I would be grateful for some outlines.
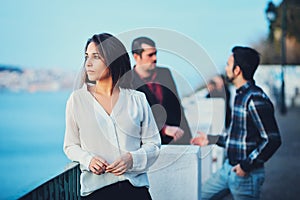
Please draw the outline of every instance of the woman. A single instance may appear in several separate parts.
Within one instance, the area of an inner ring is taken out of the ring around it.
[[[151,110],[143,93],[136,91],[120,87],[121,78],[126,72],[130,70],[130,60],[125,48],[121,42],[115,37],[106,33],[102,33],[94,36],[88,40],[85,49],[85,60],[84,65],[82,87],[72,93],[68,100],[66,110],[66,127],[64,145],[64,151],[70,160],[79,162],[82,173],[80,178],[81,186],[81,195],[83,199],[116,199],[121,196],[125,199],[151,199],[148,189],[149,185],[147,175],[147,170],[154,162],[159,155],[160,141],[160,137]]]

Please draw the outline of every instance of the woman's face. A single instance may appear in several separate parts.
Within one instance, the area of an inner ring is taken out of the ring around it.
[[[98,50],[97,45],[93,42],[91,42],[88,46],[86,51],[85,54],[85,67],[88,77],[90,81],[95,81],[102,80],[106,79],[110,77],[109,69],[105,64]]]

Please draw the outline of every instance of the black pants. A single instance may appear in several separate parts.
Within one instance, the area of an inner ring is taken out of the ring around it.
[[[137,200],[151,200],[151,197],[147,187],[136,187],[132,185],[129,181],[121,181],[105,187],[95,191],[89,195],[87,196],[81,197],[81,199],[86,200],[114,200],[120,199]]]

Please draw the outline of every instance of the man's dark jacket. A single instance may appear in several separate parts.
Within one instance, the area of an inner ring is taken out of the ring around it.
[[[161,105],[155,96],[150,90],[146,84],[144,80],[141,79],[137,73],[133,70],[126,74],[126,78],[124,80],[121,85],[125,86],[125,87],[137,90],[145,93],[146,97],[151,108],[161,135],[162,144],[167,144],[172,141],[172,137],[162,134],[161,130],[165,124],[171,126],[178,126],[184,130],[184,134],[182,138],[175,142],[173,140],[172,144],[189,144],[191,137],[191,133],[182,107],[180,101],[178,93],[173,78],[169,69],[160,67],[155,68],[157,74],[156,79],[161,86],[162,90],[163,97],[163,101]]]

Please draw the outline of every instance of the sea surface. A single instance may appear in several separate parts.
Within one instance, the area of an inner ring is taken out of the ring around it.
[[[40,92],[36,93],[20,92],[16,93],[12,92],[0,92],[0,182],[1,186],[0,199],[15,199],[19,197],[53,177],[62,172],[67,164],[70,162],[63,153],[63,143],[65,124],[65,108],[67,99],[71,92],[69,91],[63,91],[61,92]]]

